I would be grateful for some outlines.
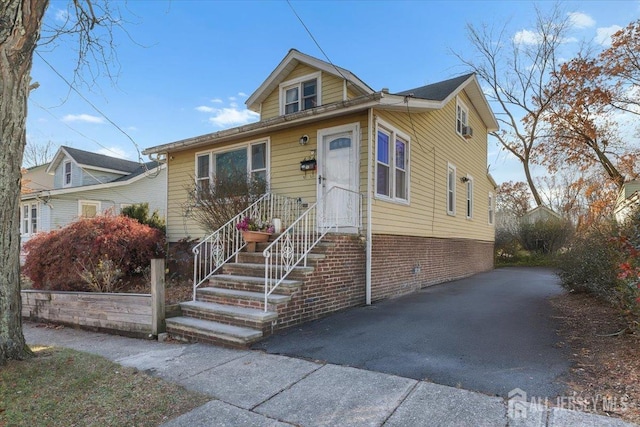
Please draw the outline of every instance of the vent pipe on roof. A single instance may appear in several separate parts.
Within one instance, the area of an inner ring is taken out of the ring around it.
[[[389,94],[389,88],[385,88],[387,87],[381,89],[381,91],[382,93]]]

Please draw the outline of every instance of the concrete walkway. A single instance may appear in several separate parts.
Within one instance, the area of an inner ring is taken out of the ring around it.
[[[170,427],[187,426],[404,426],[630,426],[620,420],[561,408],[548,408],[521,401],[505,399],[394,375],[252,351],[231,350],[208,345],[164,343],[120,337],[65,328],[61,329],[45,328],[26,322],[24,332],[29,344],[65,347],[100,355],[125,366],[129,366],[210,396],[212,400],[204,405],[165,424]]]

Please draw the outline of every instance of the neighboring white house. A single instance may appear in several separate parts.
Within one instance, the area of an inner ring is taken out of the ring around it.
[[[24,186],[29,192],[21,195],[21,237],[23,243],[36,232],[53,230],[67,225],[80,217],[91,217],[109,211],[118,215],[122,208],[131,204],[148,202],[150,212],[157,210],[162,219],[166,214],[166,165],[160,165],[156,162],[140,163],[63,146],[60,147],[51,163],[27,170],[23,177]]]
[[[533,224],[539,221],[556,220],[562,219],[562,216],[551,209],[545,206],[537,206],[537,207],[525,213],[520,220],[521,221],[526,223]]]
[[[624,183],[618,194],[614,211],[615,218],[618,223],[624,222],[631,213],[640,206],[640,181],[634,180]]]

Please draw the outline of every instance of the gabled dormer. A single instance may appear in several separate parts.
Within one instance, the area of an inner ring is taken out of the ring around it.
[[[46,171],[49,174],[54,176],[53,181],[53,189],[59,189],[108,183],[129,175],[139,169],[139,163],[64,146],[60,147]]]
[[[294,114],[298,112],[312,109],[320,106],[356,98],[360,96],[375,93],[372,89],[351,72],[343,68],[337,67],[329,63],[304,54],[292,48],[281,62],[262,84],[246,101],[247,108],[261,114],[260,121],[284,115]]]

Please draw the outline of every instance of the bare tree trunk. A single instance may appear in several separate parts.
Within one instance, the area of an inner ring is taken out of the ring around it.
[[[0,365],[11,359],[23,359],[31,354],[26,345],[22,331],[20,285],[20,233],[19,229],[21,164],[26,140],[26,126],[27,100],[30,88],[30,75],[33,54],[40,34],[43,15],[48,5],[48,0],[1,0],[0,5]]]

